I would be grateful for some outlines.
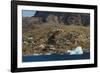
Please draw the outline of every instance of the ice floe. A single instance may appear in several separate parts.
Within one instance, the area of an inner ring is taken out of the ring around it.
[[[79,46],[77,47],[76,48],[72,50],[68,50],[67,53],[69,53],[71,55],[76,55],[83,54],[83,52],[82,47]]]

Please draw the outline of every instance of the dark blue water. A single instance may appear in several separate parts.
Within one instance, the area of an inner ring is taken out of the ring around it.
[[[67,55],[69,54],[59,55],[55,54],[51,55],[47,55],[33,56],[22,56],[22,62],[33,62],[46,61],[54,61],[67,60],[77,60],[86,59],[90,59],[90,53],[85,53],[81,55]]]

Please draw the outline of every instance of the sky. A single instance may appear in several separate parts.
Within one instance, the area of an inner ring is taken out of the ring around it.
[[[35,15],[36,11],[32,10],[22,10],[22,16],[25,17],[30,17]]]

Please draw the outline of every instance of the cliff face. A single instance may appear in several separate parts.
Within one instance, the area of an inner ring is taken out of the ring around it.
[[[35,24],[49,23],[52,24],[58,24],[73,25],[79,25],[88,26],[90,23],[90,14],[86,13],[70,13],[56,12],[51,12],[41,11],[37,11],[35,15],[36,16],[28,17],[23,17],[22,20],[24,26]]]
[[[86,13],[70,13],[56,12],[47,12],[37,11],[37,14],[36,12],[35,16],[40,17],[42,17],[45,22],[49,20],[48,19],[51,15],[52,17],[50,18],[55,18],[51,20],[54,20],[60,22],[58,23],[63,23],[68,25],[69,24],[78,24],[89,25],[90,23],[90,14]]]

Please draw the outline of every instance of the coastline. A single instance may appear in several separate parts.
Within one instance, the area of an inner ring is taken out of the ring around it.
[[[41,55],[33,56],[35,55],[26,56],[22,56],[22,62],[35,62],[48,61],[54,61],[67,60],[75,60],[86,59],[90,59],[90,53],[88,51],[87,53],[85,52],[84,54],[76,55],[78,54],[74,55],[70,55],[67,53],[62,55],[58,54],[46,55]]]

